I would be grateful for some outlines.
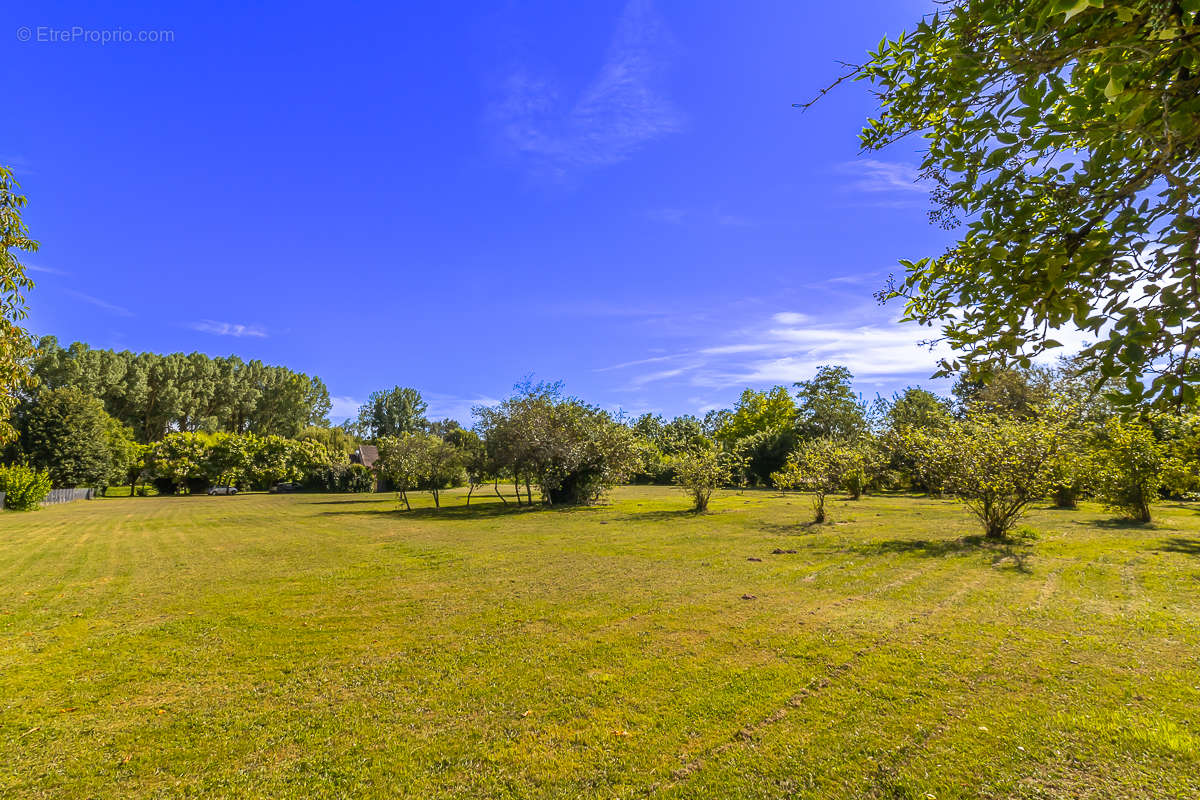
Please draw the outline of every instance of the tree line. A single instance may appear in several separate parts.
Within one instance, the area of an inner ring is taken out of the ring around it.
[[[255,360],[245,362],[237,357],[211,357],[201,353],[156,354],[93,349],[78,341],[63,349],[54,337],[41,338],[29,368],[36,389],[22,393],[23,406],[30,406],[34,398],[31,392],[73,387],[101,401],[107,414],[130,428],[135,439],[142,443],[154,443],[173,431],[234,433],[294,437],[311,425],[328,424],[326,418],[331,407],[328,391],[319,378]]]
[[[1050,496],[1057,505],[1072,508],[1080,497],[1095,497],[1134,519],[1149,521],[1151,504],[1162,495],[1191,498],[1200,486],[1200,415],[1192,408],[1131,414],[1068,359],[1055,368],[1010,368],[984,379],[963,377],[947,399],[915,386],[869,402],[854,391],[850,370],[830,364],[794,386],[744,391],[732,407],[668,419],[651,413],[628,419],[567,394],[562,383],[523,381],[497,405],[476,407],[471,429],[449,419],[431,421],[420,391],[399,386],[373,393],[352,422],[339,428],[326,424],[327,392],[317,378],[237,359],[119,353],[73,345],[65,350],[47,338],[33,360],[37,386],[25,393],[10,419],[19,436],[7,447],[6,462],[35,468],[32,475],[52,486],[129,486],[130,494],[195,492],[217,484],[264,490],[285,481],[316,491],[394,490],[406,509],[412,492],[428,491],[439,509],[442,490],[466,485],[468,503],[487,486],[503,502],[521,506],[593,503],[614,485],[625,481],[680,485],[701,512],[719,487],[757,487],[810,492],[817,523],[828,519],[827,496],[842,491],[852,498],[879,491],[913,491],[959,498],[978,516],[987,536],[1003,537],[1030,504]],[[350,462],[350,454],[367,442],[379,451],[372,469]],[[15,470],[6,479],[17,496],[31,474]]]
[[[827,496],[841,491],[854,500],[871,491],[915,491],[961,499],[979,520],[987,538],[1004,538],[1031,504],[1048,498],[1061,508],[1075,508],[1079,498],[1094,497],[1124,516],[1149,523],[1152,503],[1163,496],[1196,500],[1200,482],[1200,412],[1194,407],[1131,413],[1113,388],[1088,379],[1074,360],[1066,359],[1055,368],[1034,366],[1001,370],[987,380],[965,377],[956,382],[951,398],[941,398],[917,387],[869,403],[852,393],[850,371],[838,366],[821,367],[813,379],[795,384],[794,393],[781,386],[764,391],[746,390],[733,409],[711,413],[702,421],[690,416],[669,421],[644,415],[633,423],[653,447],[644,478],[659,481],[670,476],[692,494],[696,510],[704,509],[713,490],[725,484],[807,490],[813,498],[814,523],[828,520]]]

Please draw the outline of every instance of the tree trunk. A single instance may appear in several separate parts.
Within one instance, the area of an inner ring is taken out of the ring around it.
[[[518,507],[520,507],[522,503],[521,502],[520,483],[518,477],[514,476],[514,487],[516,498],[516,502]]]
[[[434,488],[431,492],[433,496],[435,503],[435,510],[440,510],[440,491]]]
[[[1152,519],[1149,504],[1143,499],[1139,504],[1137,516],[1137,521],[1144,524],[1150,523]]]
[[[1071,487],[1059,487],[1055,492],[1054,500],[1056,508],[1073,510],[1077,508],[1077,499],[1075,490]]]
[[[475,485],[474,483],[470,483],[469,488],[468,495],[466,499],[466,507],[469,508],[470,503],[471,499],[474,489]]]
[[[532,506],[531,491],[531,487],[530,482],[527,477],[525,482],[526,490],[526,499],[528,505]]]
[[[498,487],[498,478],[494,483],[494,489],[495,493],[502,501],[505,506],[507,505],[507,500],[500,491]]]
[[[406,491],[401,489],[400,496],[405,506],[406,510],[411,511],[411,507],[408,500]]]

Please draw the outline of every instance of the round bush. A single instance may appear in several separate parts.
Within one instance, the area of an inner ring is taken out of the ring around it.
[[[0,467],[0,490],[4,495],[4,506],[10,510],[27,511],[37,509],[52,489],[49,473],[45,471],[39,471],[23,465],[14,465],[7,467]]]

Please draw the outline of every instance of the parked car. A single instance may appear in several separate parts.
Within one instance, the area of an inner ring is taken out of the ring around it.
[[[270,493],[289,493],[301,491],[301,484],[292,482],[283,482],[273,485],[270,489]]]
[[[238,493],[238,489],[233,486],[213,486],[208,489],[207,494],[211,496],[220,495],[234,495]]]

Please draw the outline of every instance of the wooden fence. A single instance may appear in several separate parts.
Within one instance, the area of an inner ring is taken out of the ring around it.
[[[46,505],[63,503],[86,499],[93,499],[95,489],[89,488],[65,488],[63,489],[52,489],[41,505]]]

